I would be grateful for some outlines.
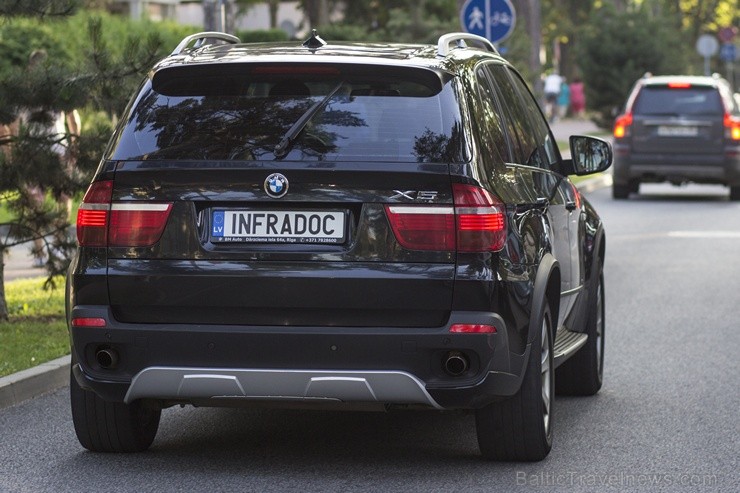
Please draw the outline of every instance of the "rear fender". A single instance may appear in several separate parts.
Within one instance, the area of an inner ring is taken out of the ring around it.
[[[532,302],[532,308],[528,332],[527,345],[531,344],[539,333],[540,327],[540,314],[543,312],[545,303],[549,303],[553,320],[557,321],[559,313],[560,283],[560,275],[559,264],[552,254],[548,253],[543,256],[538,269],[535,280]]]

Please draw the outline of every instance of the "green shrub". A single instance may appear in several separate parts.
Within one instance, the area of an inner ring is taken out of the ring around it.
[[[242,42],[247,43],[270,42],[277,42],[288,41],[289,38],[286,32],[280,29],[269,29],[267,30],[251,30],[237,31],[236,35],[239,37]]]
[[[64,313],[64,289],[43,290],[44,278],[12,280],[5,284],[7,302],[10,315],[10,322],[0,323],[0,376],[4,376],[54,359],[69,353],[69,340]],[[58,286],[64,286],[64,278],[56,279]]]

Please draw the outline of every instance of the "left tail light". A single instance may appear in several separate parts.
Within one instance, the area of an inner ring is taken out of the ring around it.
[[[616,119],[613,131],[614,138],[623,138],[629,135],[629,129],[633,122],[633,118],[631,113],[627,113],[620,116]]]
[[[172,208],[172,203],[126,202],[112,202],[113,181],[100,181],[92,184],[86,193],[78,210],[77,225],[77,236],[80,246],[95,247],[140,247],[153,245],[159,241]]]

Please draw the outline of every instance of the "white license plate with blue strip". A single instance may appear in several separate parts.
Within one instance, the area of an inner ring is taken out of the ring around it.
[[[658,136],[669,137],[695,137],[699,135],[698,127],[694,126],[659,126],[657,129]]]
[[[303,211],[247,210],[214,210],[212,214],[211,231],[211,241],[216,243],[227,242],[262,243],[294,243],[339,244],[345,242],[346,222],[346,212],[341,210]]]

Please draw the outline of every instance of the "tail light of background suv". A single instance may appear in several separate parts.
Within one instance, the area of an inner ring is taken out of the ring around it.
[[[623,138],[629,136],[629,129],[633,122],[633,118],[631,113],[626,113],[619,116],[615,121],[613,132],[614,138]]]
[[[725,135],[728,140],[736,141],[740,141],[740,117],[725,113],[724,118]]]
[[[505,206],[500,200],[485,189],[471,185],[453,184],[453,206],[440,205],[434,206],[400,205],[386,205],[386,212],[396,239],[402,247],[414,250],[426,250],[472,252],[500,251],[505,245],[506,235]]]
[[[97,247],[139,247],[155,245],[161,236],[172,208],[172,203],[134,202],[112,202],[113,181],[100,181],[92,184],[87,191],[78,210],[77,223],[77,236],[80,246]]]

